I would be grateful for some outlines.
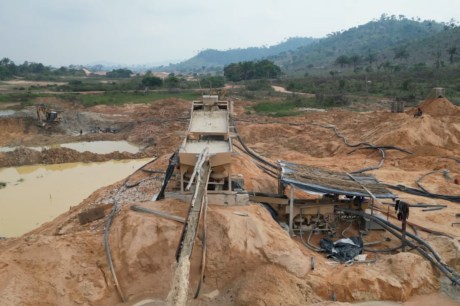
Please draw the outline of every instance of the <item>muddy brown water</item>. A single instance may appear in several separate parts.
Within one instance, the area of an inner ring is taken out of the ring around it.
[[[78,204],[98,188],[114,183],[124,178],[152,159],[139,159],[135,160],[112,161],[97,163],[72,163],[48,165],[38,165],[4,168],[0,168],[0,182],[6,183],[6,187],[0,188],[0,237],[13,237],[21,235],[37,227],[45,222],[50,221],[62,213],[68,211],[70,207]]]
[[[121,152],[136,153],[140,151],[139,147],[130,143],[126,141],[93,141],[89,142],[76,142],[72,143],[56,144],[48,146],[36,147],[28,147],[29,149],[33,149],[39,151],[43,149],[58,148],[64,147],[69,148],[75,150],[79,152],[83,152],[87,151],[98,154],[106,154],[111,153],[117,151]],[[13,151],[18,147],[0,147],[0,152],[8,152]]]

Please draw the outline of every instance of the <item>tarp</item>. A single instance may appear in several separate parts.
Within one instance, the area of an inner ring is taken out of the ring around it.
[[[282,170],[281,175],[281,183],[288,185],[292,185],[306,192],[318,194],[331,194],[368,197],[370,196],[364,189],[361,184],[371,191],[376,198],[396,198],[397,196],[393,194],[382,185],[377,179],[370,175],[364,174],[354,174],[353,176],[358,182],[349,177],[346,173],[328,170],[310,166],[281,161],[280,164]]]
[[[320,247],[328,252],[328,257],[334,258],[342,262],[347,262],[352,260],[358,255],[362,253],[363,247],[363,240],[359,237],[352,237],[348,238],[341,239],[335,242],[327,238],[320,239]]]

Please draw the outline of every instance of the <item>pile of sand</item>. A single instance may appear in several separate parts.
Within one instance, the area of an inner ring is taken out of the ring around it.
[[[437,289],[437,281],[431,266],[417,255],[411,254],[384,256],[374,265],[335,266],[329,265],[324,257],[310,251],[294,240],[275,222],[263,206],[254,204],[247,206],[209,206],[207,220],[207,251],[206,276],[201,298],[191,304],[220,305],[226,304],[259,305],[278,303],[285,305],[304,305],[330,299],[332,290],[341,301],[379,299],[404,300],[416,293],[427,293]],[[94,203],[107,203],[116,193],[119,183],[97,191],[78,207],[20,238],[0,241],[0,305],[30,304],[64,305],[79,304],[114,305],[120,302],[109,270],[102,239],[103,219],[80,227],[76,218],[78,212]],[[188,209],[188,204],[179,200],[170,199],[154,202],[137,202],[135,194],[140,192],[147,193],[150,198],[160,188],[157,181],[152,187],[139,190],[134,187],[120,194],[118,198],[123,207],[115,219],[111,229],[110,242],[113,260],[120,285],[129,302],[145,298],[164,301],[171,287],[175,261],[175,254],[182,228],[182,224],[155,216],[132,211],[128,206],[135,204],[184,217]],[[245,155],[239,155],[236,170],[246,175],[251,172],[255,172],[252,188],[262,191],[275,187],[274,181],[263,173]],[[199,234],[191,261],[190,280],[191,296],[198,281],[202,243]],[[168,156],[164,156],[156,162],[149,165],[149,169],[163,168]],[[130,179],[137,181],[144,178],[147,174],[140,171]],[[316,269],[311,272],[310,263],[311,255],[316,257]]]
[[[334,110],[323,114],[308,114],[303,117],[275,118],[270,119],[264,118],[249,120],[242,119],[237,124],[239,132],[244,141],[262,155],[277,159],[283,159],[298,151],[301,155],[324,159],[331,157],[343,156],[354,149],[345,145],[342,139],[336,136],[333,130],[321,126],[334,125],[350,144],[356,144],[362,142],[368,142],[376,145],[389,146],[398,146],[404,148],[420,155],[455,156],[460,152],[460,109],[446,99],[434,99],[423,102],[421,106],[426,115],[421,118],[415,118],[409,113],[392,113],[388,111],[369,112],[356,114],[351,112]],[[354,152],[353,156],[371,151]],[[379,162],[379,157],[377,153],[374,164]],[[443,117],[439,114],[448,114]]]
[[[386,130],[381,130],[378,134],[374,135],[375,143],[382,145],[394,145],[419,149],[419,153],[423,154],[430,153],[433,155],[446,155],[446,149],[451,150],[458,150],[460,147],[460,118],[457,120],[441,120],[438,118],[430,116],[425,116],[422,118],[408,118],[402,122],[400,126],[396,129]],[[426,146],[430,147],[429,152],[423,152]],[[439,148],[442,152],[435,152],[435,148]]]
[[[433,99],[428,99],[423,102],[419,105],[424,114],[428,114],[432,116],[451,116],[460,115],[460,108],[456,106],[446,98],[437,98]]]
[[[361,265],[333,267],[322,256],[312,253],[292,240],[259,204],[241,207],[209,206],[208,224],[206,277],[201,298],[193,304],[218,305],[226,304],[259,305],[278,303],[285,305],[305,305],[329,299],[333,290],[338,299],[344,301],[378,299],[404,300],[414,293],[429,293],[437,288],[436,278],[430,265],[415,254],[402,254],[384,257],[374,266]],[[114,305],[119,302],[104,252],[101,231],[91,232],[86,231],[59,236],[27,235],[20,239],[1,242],[0,281],[0,305],[29,304],[65,305],[78,304]],[[182,228],[181,224],[154,216],[134,212],[125,207],[115,220],[111,233],[110,242],[115,267],[120,285],[128,301],[149,298],[164,301],[171,287],[175,260],[175,252]],[[144,202],[142,206],[184,216],[187,210],[187,204],[176,200],[166,200],[158,202]],[[200,264],[201,242],[198,238],[191,261],[190,279],[191,295],[197,285]],[[317,256],[316,271],[310,271],[310,256]],[[248,215],[241,217],[241,211]]]

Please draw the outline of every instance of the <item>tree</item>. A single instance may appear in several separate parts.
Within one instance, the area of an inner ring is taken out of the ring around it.
[[[170,74],[164,81],[165,84],[168,89],[178,88],[180,81],[174,74]]]
[[[350,62],[350,61],[349,57],[345,55],[342,55],[338,57],[335,61],[336,64],[341,65],[339,66],[343,69],[344,66],[349,64]]]
[[[0,66],[6,66],[11,63],[11,60],[10,59],[5,57],[6,58],[1,59],[0,62]]]
[[[457,49],[454,45],[454,47],[450,47],[447,51],[449,55],[449,60],[452,65],[454,61],[454,57],[457,51]]]
[[[228,79],[232,81],[236,81],[256,79],[271,78],[278,77],[281,73],[280,67],[276,65],[272,62],[268,60],[261,60],[263,61],[253,62],[252,61],[246,62],[233,63],[224,67],[224,76]]]
[[[224,76],[228,79],[234,82],[239,81],[242,79],[242,73],[240,65],[237,63],[233,63],[224,67]]]
[[[357,66],[361,61],[361,57],[358,55],[356,54],[352,54],[354,55],[351,55],[349,59],[352,64],[353,64],[353,67],[356,71]]]
[[[12,78],[17,72],[17,67],[14,63],[14,62],[10,60],[11,59],[4,57],[6,58],[1,59],[0,62],[0,79],[5,79]]]
[[[254,62],[250,61],[248,62],[242,62],[241,64],[242,68],[243,78],[244,80],[253,79],[255,75],[254,64]]]
[[[402,47],[397,47],[393,49],[394,53],[394,59],[407,59],[409,56],[409,54],[405,46],[400,46]]]
[[[442,54],[441,50],[438,49],[435,54],[436,58],[436,60],[435,65],[438,70],[441,66],[444,66],[444,62],[441,60]]]
[[[128,69],[123,69],[123,68],[121,69],[115,69],[110,72],[107,72],[106,76],[110,78],[129,78],[133,72],[132,71]]]
[[[206,77],[202,77],[200,80],[201,86],[204,87],[214,88],[223,87],[225,86],[225,81],[224,77],[220,76],[208,76]]]
[[[370,48],[368,51],[368,56],[367,54],[366,60],[368,61],[369,65],[372,65],[377,59],[377,54],[373,52],[372,53]]]
[[[161,87],[163,83],[163,81],[161,78],[151,75],[146,75],[142,80],[142,85],[148,87]]]
[[[263,61],[259,61],[254,64],[255,76],[257,78],[273,78],[278,76],[281,72],[281,71],[280,67],[276,65],[272,62],[268,60],[261,60]]]

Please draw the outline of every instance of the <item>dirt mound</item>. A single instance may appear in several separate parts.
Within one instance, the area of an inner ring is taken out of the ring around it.
[[[123,207],[113,222],[109,241],[115,268],[121,288],[130,302],[145,298],[164,301],[170,289],[175,265],[175,254],[181,231],[182,224],[155,216],[132,211],[129,207],[134,204],[184,217],[188,209],[188,204],[179,200],[169,199],[155,202],[145,201],[158,191],[161,182],[155,180],[147,181],[149,173],[138,171],[128,180],[132,187],[118,194],[119,183],[99,190],[78,206],[49,223],[20,238],[0,241],[0,305],[33,304],[62,305],[81,304],[114,305],[119,302],[105,254],[102,237],[105,218],[82,226],[78,224],[77,214],[90,206],[113,203],[115,197]],[[331,293],[335,292],[339,301],[354,301],[376,299],[404,300],[414,294],[431,292],[437,288],[437,281],[431,266],[418,255],[406,253],[388,256],[382,255],[375,265],[338,266],[329,264],[325,258],[308,250],[294,240],[275,222],[263,206],[254,204],[246,206],[225,206],[213,205],[209,207],[207,220],[207,251],[206,276],[201,298],[195,301],[189,297],[189,304],[222,305],[261,305],[277,303],[285,305],[302,305],[330,299]],[[257,189],[275,188],[274,181],[262,173],[247,156],[239,155],[236,170],[245,174],[256,171],[252,188]],[[198,280],[202,242],[198,236],[191,262],[190,285],[194,289]],[[168,154],[148,166],[149,170],[162,169],[166,166]],[[316,257],[316,269],[311,272],[309,262],[312,255]]]
[[[446,263],[458,271],[460,271],[460,260],[459,256],[460,250],[460,243],[454,240],[447,237],[439,236],[429,236],[426,240],[440,255]]]
[[[244,153],[239,153],[242,154],[233,157],[234,162],[232,165],[232,173],[238,175],[242,175],[244,179],[244,187],[246,190],[263,192],[261,191],[276,193],[277,191],[277,180],[269,176],[267,176],[265,172],[258,167],[257,167],[255,163],[248,158]]]
[[[448,120],[448,121],[441,120],[435,117],[427,116],[423,116],[423,118],[412,119],[410,118],[404,121],[402,125],[399,128],[390,130],[384,130],[374,136],[375,143],[383,145],[387,145],[391,144],[409,148],[419,148],[420,153],[422,153],[425,146],[429,146],[431,150],[437,148],[444,152],[430,152],[434,155],[446,155],[446,150],[458,150],[460,147],[460,119],[455,121]]]
[[[79,152],[75,150],[67,148],[58,148],[44,149],[41,151],[25,148],[18,148],[13,151],[0,153],[0,167],[8,167],[38,164],[55,164],[75,162],[101,162],[111,160],[133,159],[144,158],[148,156],[145,152],[138,153],[118,152],[118,151],[106,154],[99,154],[88,152]]]
[[[57,236],[29,235],[21,239],[0,242],[2,246],[0,266],[0,304],[5,305],[28,304],[69,305],[77,303],[84,303],[102,305],[115,305],[119,300],[113,285],[102,245],[102,233],[97,231]],[[271,264],[279,267],[288,278],[297,279],[304,276],[309,270],[304,263],[307,259],[296,244],[272,219],[265,209],[258,205],[243,207],[210,207],[208,221],[208,247],[205,285],[203,289],[204,293],[225,288],[233,288],[233,283],[238,283],[260,265]],[[141,297],[147,293],[153,297],[164,300],[170,288],[176,248],[182,227],[180,223],[132,211],[126,206],[115,220],[111,233],[110,240],[115,268],[122,288],[129,300]],[[144,203],[143,206],[183,216],[187,210],[187,204],[176,200],[167,200],[153,203]],[[191,275],[191,286],[196,286],[199,267],[201,244],[198,240],[195,254],[192,258]],[[246,212],[248,216],[242,217],[232,213],[237,210]],[[266,281],[260,280],[259,285],[263,286]]]
[[[327,271],[321,270],[321,274],[316,271],[310,278],[309,284],[313,287],[315,292],[325,299],[330,298],[334,292],[338,300],[343,301],[389,300],[398,301],[406,301],[411,295],[418,294],[426,294],[432,292],[438,288],[438,282],[433,269],[427,261],[422,260],[422,257],[416,254],[408,253],[401,253],[393,255],[379,258],[373,266],[361,265],[355,266],[351,269],[346,267],[339,266],[332,270]],[[324,282],[328,282],[328,286],[324,286]]]
[[[317,302],[323,298],[327,300],[334,291],[339,301],[379,299],[404,300],[416,293],[428,293],[437,288],[436,278],[430,265],[417,255],[407,253],[384,257],[372,266],[357,265],[349,267],[341,266],[329,266],[324,259],[301,247],[285,233],[264,208],[256,204],[243,207],[209,206],[206,276],[201,298],[195,302],[189,297],[189,304],[220,305],[224,304],[259,305],[278,303],[285,305],[299,305]],[[5,305],[28,304],[64,305],[79,304],[114,305],[119,301],[106,260],[102,240],[101,229],[58,235],[30,234],[18,239],[0,242],[1,250],[0,273],[0,304]],[[131,301],[147,297],[164,301],[171,287],[176,249],[182,227],[180,223],[132,211],[126,205],[115,220],[111,231],[110,242],[114,264],[121,287],[127,299]],[[182,216],[186,215],[187,203],[170,199],[157,202],[144,202],[142,206]],[[191,261],[190,288],[196,287],[199,275],[201,242],[198,238]],[[312,272],[308,263],[311,256],[317,256],[317,269]],[[248,216],[237,215],[234,211],[245,212]]]
[[[311,286],[306,283],[305,279],[296,277],[280,267],[272,265],[262,265],[247,275],[239,286],[236,294],[235,305],[290,305],[294,306],[299,305],[309,305],[321,301],[321,298],[312,290]]]
[[[305,125],[295,126],[284,123],[272,123],[256,124],[238,123],[239,132],[241,137],[251,147],[267,156],[278,157],[293,151],[299,151],[315,157],[326,157],[336,154],[342,143],[340,139],[336,138],[333,133],[329,133],[323,128],[317,126]]]
[[[36,121],[32,118],[26,117],[0,117],[0,130],[2,131],[0,134],[0,146],[9,145],[19,145],[28,140],[34,135],[40,133],[40,128],[36,125]]]
[[[428,99],[422,102],[419,106],[421,110],[422,110],[424,114],[428,114],[432,116],[451,116],[460,115],[460,108],[456,106],[446,98],[437,98],[433,99]]]

